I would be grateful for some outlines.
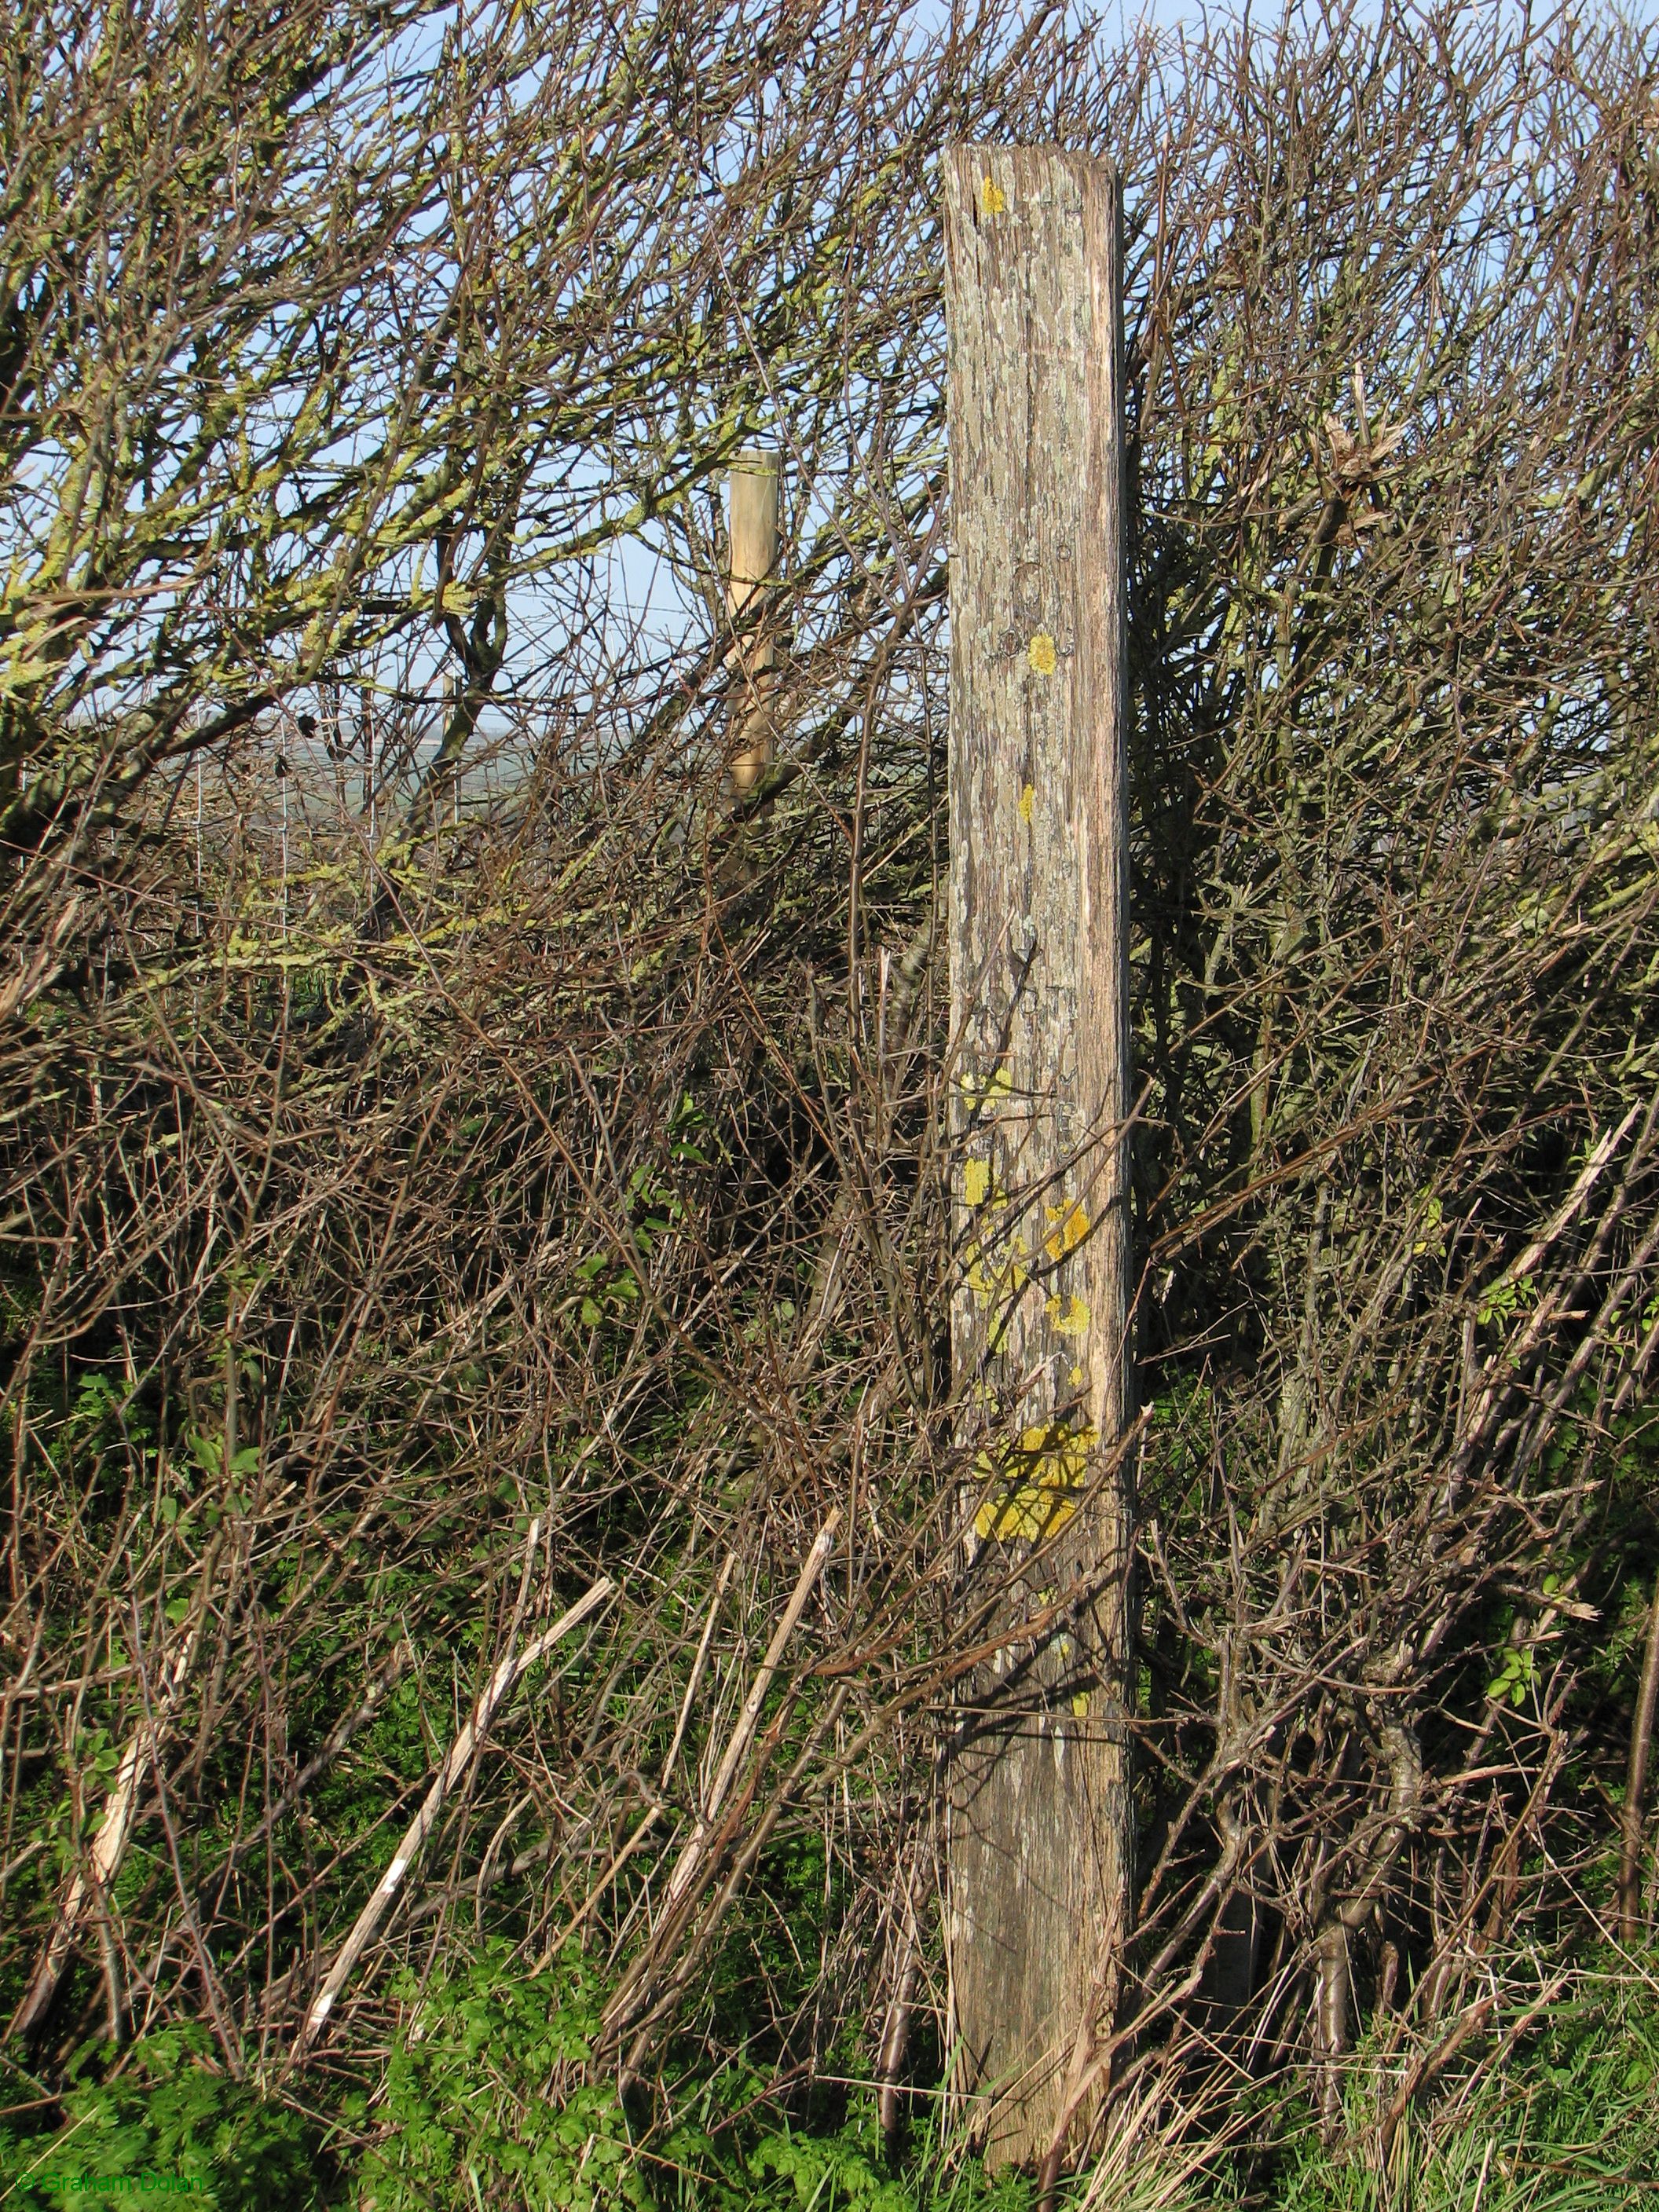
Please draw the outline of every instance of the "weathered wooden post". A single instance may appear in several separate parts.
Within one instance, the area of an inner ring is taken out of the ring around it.
[[[963,2083],[984,2098],[980,2125],[994,2162],[1042,2162],[1091,2105],[1129,1911],[1132,1831],[1127,1723],[1131,1482],[1125,1439],[1130,1414],[1127,896],[1120,187],[1110,166],[1058,150],[955,148],[946,167],[951,501],[951,968],[957,1062],[952,1123],[962,1277],[953,1310],[954,1363],[965,1417],[980,1443],[963,1614],[994,1599],[996,1636],[1032,1622],[973,1679],[957,1718],[949,1785],[950,1966]]]
[[[780,479],[777,455],[763,450],[739,453],[729,475],[727,613],[737,637],[727,659],[741,678],[730,770],[734,796],[741,799],[757,782],[772,757],[771,696],[777,645],[765,626],[763,593],[775,570],[778,555]]]

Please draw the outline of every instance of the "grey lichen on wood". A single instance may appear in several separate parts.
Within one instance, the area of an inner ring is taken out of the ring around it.
[[[1055,150],[957,148],[945,167],[951,508],[951,910],[953,1212],[959,1262],[952,1316],[955,1374],[974,1468],[960,1617],[989,1604],[994,1636],[1035,1621],[973,1680],[957,1714],[949,1773],[949,1957],[961,2072],[994,2161],[1037,2162],[1087,2118],[1127,1925],[1131,1829],[1125,1708],[1131,1494],[1127,1471],[1129,1272],[1120,191],[1109,165]]]

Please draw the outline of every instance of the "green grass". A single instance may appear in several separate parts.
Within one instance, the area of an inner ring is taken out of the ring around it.
[[[1334,2148],[1322,2145],[1309,2127],[1296,2133],[1261,2200],[1275,2212],[1630,2212],[1659,2206],[1659,1989],[1638,1973],[1584,1974],[1570,1994],[1542,2009],[1516,2048],[1506,2049],[1501,2033],[1401,2125],[1384,2160],[1376,2124],[1403,2070],[1398,2056],[1387,2069],[1361,2051],[1347,2102],[1346,2141]]]
[[[0,2206],[21,2211],[188,2203],[210,2212],[317,2212],[328,2206],[362,2212],[1036,2212],[1035,2185],[1017,2174],[994,2178],[939,2121],[918,2124],[902,2164],[889,2167],[867,2100],[855,2100],[837,2127],[799,2124],[766,2101],[762,2077],[732,2069],[683,2083],[672,2123],[641,2142],[638,2119],[610,2079],[588,2079],[586,2065],[604,1996],[579,1959],[538,1976],[515,1971],[503,1947],[403,1990],[404,2027],[373,2082],[340,2090],[326,2122],[224,2075],[206,2036],[173,2032],[147,2038],[122,2055],[90,2048],[47,2128],[21,2110],[0,2124]],[[1214,2110],[1247,2149],[1164,2118],[1120,2140],[1063,2192],[1065,2212],[1625,2212],[1659,2206],[1659,1984],[1628,1969],[1581,1973],[1569,1991],[1539,2008],[1512,2049],[1498,2038],[1470,2050],[1399,2127],[1385,2159],[1377,2128],[1411,2054],[1362,2048],[1353,2061],[1340,2141],[1324,2143],[1299,2098],[1265,2100],[1255,2118]],[[6,2101],[26,2104],[26,2079],[14,2075]]]

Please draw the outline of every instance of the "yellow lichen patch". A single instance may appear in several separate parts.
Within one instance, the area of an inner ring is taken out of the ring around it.
[[[1090,1310],[1085,1300],[1074,1294],[1064,1299],[1056,1294],[1046,1301],[1046,1316],[1058,1334],[1068,1339],[1080,1338],[1086,1334],[1090,1317]]]
[[[1016,1232],[1001,1248],[989,1251],[975,1240],[967,1246],[966,1282],[977,1304],[983,1309],[1006,1303],[1024,1289],[1031,1279],[1026,1265],[1030,1254],[1023,1238]]]
[[[963,1170],[963,1196],[965,1204],[972,1209],[983,1205],[989,1194],[991,1180],[990,1163],[987,1160],[970,1158],[965,1161]]]
[[[991,176],[986,175],[981,179],[979,196],[981,212],[988,216],[999,215],[1006,211],[1007,203],[1005,192]]]
[[[1028,783],[1024,786],[1018,803],[1018,811],[1023,822],[1029,824],[1032,822],[1035,795],[1034,785]]]
[[[1028,650],[1029,665],[1034,673],[1045,677],[1052,676],[1057,665],[1057,654],[1054,638],[1046,631],[1038,631],[1030,640]]]
[[[1073,1365],[1070,1370],[1068,1375],[1068,1385],[1074,1389],[1081,1388],[1086,1380],[1085,1370],[1081,1365]]]
[[[1011,1095],[1011,1086],[1005,1065],[1000,1062],[988,1076],[981,1077],[964,1072],[959,1079],[964,1103],[969,1112],[988,1109]]]
[[[1045,1206],[1047,1219],[1054,1225],[1044,1240],[1044,1249],[1051,1261],[1059,1261],[1071,1253],[1087,1236],[1089,1225],[1088,1218],[1081,1205],[1075,1200]]]
[[[1098,1438],[1093,1427],[1073,1430],[1047,1423],[1028,1427],[1000,1470],[986,1453],[980,1454],[975,1474],[988,1492],[975,1516],[975,1532],[981,1539],[1037,1541],[1057,1532],[1076,1512],[1075,1495],[1085,1480],[1088,1452]],[[994,1486],[1000,1475],[1012,1478],[1000,1492]]]

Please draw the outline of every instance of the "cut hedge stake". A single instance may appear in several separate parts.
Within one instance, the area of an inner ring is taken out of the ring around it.
[[[756,450],[738,454],[729,475],[727,616],[735,639],[727,656],[734,672],[733,743],[730,767],[733,797],[742,800],[760,779],[773,756],[772,694],[775,681],[776,641],[765,627],[767,586],[774,576],[779,554],[780,465],[775,453]]]

